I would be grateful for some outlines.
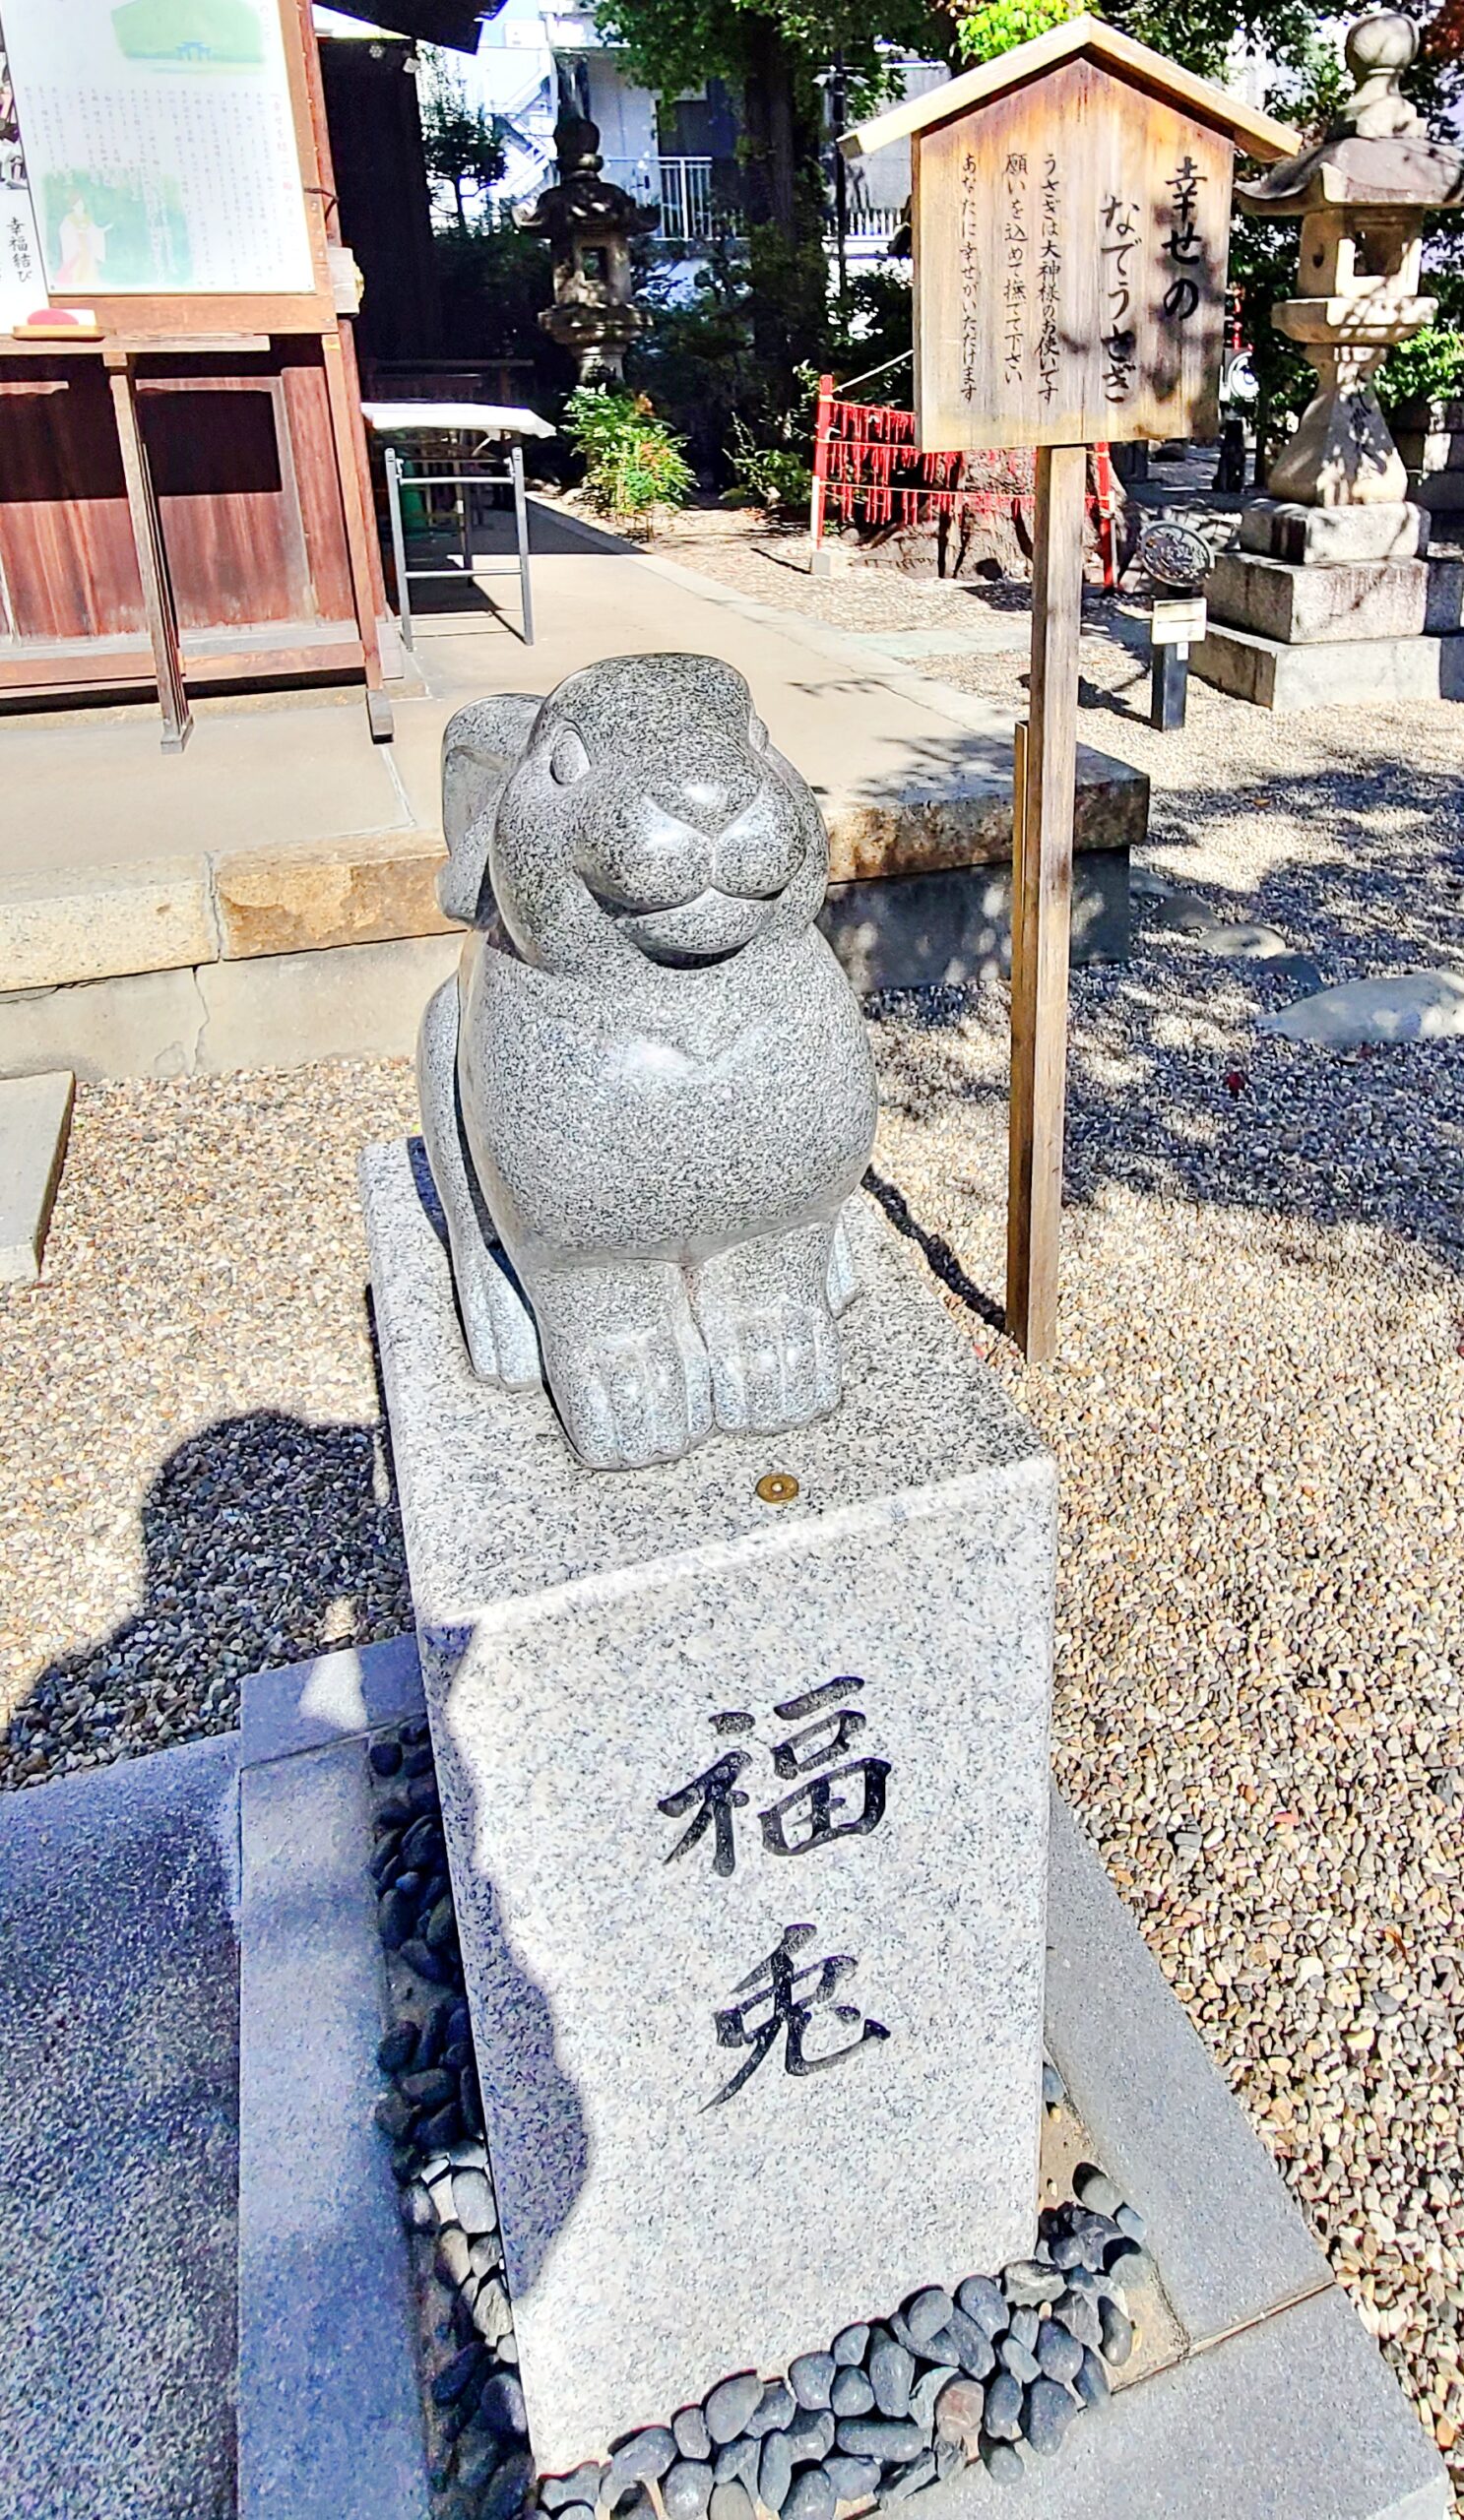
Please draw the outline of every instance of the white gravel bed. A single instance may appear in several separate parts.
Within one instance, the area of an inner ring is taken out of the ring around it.
[[[1060,1364],[1032,1370],[983,1323],[999,1317],[1004,1218],[1005,996],[999,988],[890,1002],[878,1028],[885,1115],[879,1153],[893,1211],[907,1210],[1000,1373],[1057,1450],[1062,1513],[1056,1769],[1166,1972],[1282,2167],[1313,2230],[1445,2451],[1464,2433],[1464,2184],[1459,2130],[1464,2075],[1464,1560],[1459,1549],[1464,1484],[1464,1043],[1392,1050],[1355,1059],[1254,1039],[1250,1023],[1276,982],[1221,965],[1224,987],[1196,992],[1194,958],[1165,940],[1128,971],[1076,977]]]

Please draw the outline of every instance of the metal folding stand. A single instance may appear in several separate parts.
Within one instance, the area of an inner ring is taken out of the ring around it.
[[[476,583],[484,578],[516,574],[520,584],[523,640],[526,645],[534,645],[534,634],[527,515],[522,448],[516,442],[510,446],[506,471],[478,470],[446,473],[416,471],[391,446],[384,451],[390,524],[402,636],[407,649],[414,646],[409,581],[431,579]],[[459,492],[462,557],[459,566],[443,568],[408,567],[402,506],[403,486],[412,488],[452,487]],[[516,563],[481,566],[473,551],[473,491],[476,486],[506,483],[513,488],[518,558]]]

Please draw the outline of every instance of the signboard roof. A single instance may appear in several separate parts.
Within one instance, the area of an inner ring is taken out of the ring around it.
[[[842,136],[839,146],[851,160],[938,126],[1014,89],[1080,54],[1092,57],[1119,79],[1169,102],[1179,111],[1229,137],[1241,152],[1269,163],[1293,156],[1301,147],[1300,136],[1287,126],[1190,73],[1097,18],[1082,15]]]

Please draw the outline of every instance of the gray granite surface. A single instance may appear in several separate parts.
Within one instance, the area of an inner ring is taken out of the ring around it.
[[[960,984],[1009,973],[1011,942],[1011,868],[1009,862],[860,879],[831,885],[818,922],[857,991],[862,994],[885,989]],[[1131,936],[1129,852],[1123,845],[1076,851],[1072,866],[1071,958],[1075,966],[1127,960]]]
[[[364,1166],[376,1317],[526,2396],[540,2466],[556,2472],[751,2363],[770,2371],[923,2284],[1004,2262],[1034,2237],[1044,1937],[1054,1490],[1052,1465],[876,1210],[860,1204],[857,1256],[871,1296],[851,1314],[851,1391],[837,1418],[767,1446],[723,1438],[679,1466],[605,1480],[570,1460],[541,1397],[511,1398],[476,1382],[458,1340],[445,1258],[403,1149],[371,1151]],[[776,2033],[757,1976],[786,1954],[806,2018]],[[727,1758],[726,1838],[702,1811],[702,1782]],[[769,1470],[800,1481],[796,1502],[764,1505],[754,1484]],[[808,1779],[829,1781],[827,1829]]]
[[[333,1742],[420,1714],[420,1674],[414,1635],[410,1633],[371,1645],[337,1649],[297,1664],[252,1674],[242,1683],[240,1695],[240,1765],[249,1766]]]
[[[994,2510],[1021,2520],[1446,2520],[1452,2503],[1446,2473],[1344,2296],[1333,2287],[1147,2380],[1118,2391],[1094,2420],[1073,2425],[1057,2458],[1030,2462],[1022,2480],[994,2493],[982,2471],[967,2471],[940,2497],[941,2520],[987,2520]]]
[[[0,1797],[0,2515],[6,2520],[230,2520],[234,2509],[233,2395],[236,2164],[235,1741],[231,1736],[175,1748]]]
[[[382,2085],[374,2053],[385,2023],[382,1964],[367,1858],[370,1843],[365,1743],[346,1732],[332,1744],[270,1757],[241,1769],[240,2032],[238,2288],[238,2520],[429,2520],[409,2270],[385,2143],[371,2119]],[[243,1690],[246,1719],[258,1739],[249,1702],[274,1692],[249,1681]]]
[[[614,1470],[678,1459],[717,1428],[774,1432],[827,1416],[838,1404],[843,1363],[836,1319],[853,1294],[839,1216],[872,1150],[877,1102],[868,1039],[850,985],[815,922],[828,875],[828,840],[812,790],[769,742],[742,675],[716,658],[669,654],[605,659],[569,676],[527,721],[522,697],[475,703],[452,720],[444,737],[445,910],[470,921],[459,978],[440,989],[424,1017],[417,1062],[424,1137],[449,1234],[466,1340],[478,1375],[516,1389],[533,1379],[533,1336],[569,1441],[587,1464]]]

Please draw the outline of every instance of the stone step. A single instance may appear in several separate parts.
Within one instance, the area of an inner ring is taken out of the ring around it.
[[[1384,701],[1464,700],[1464,636],[1412,636],[1298,645],[1240,628],[1213,622],[1204,640],[1191,649],[1190,669],[1212,686],[1267,709],[1289,711],[1355,704],[1369,708]]]
[[[1218,554],[1206,586],[1211,620],[1289,644],[1340,643],[1417,637],[1425,630],[1429,597],[1430,568],[1427,560],[1401,559],[1300,564],[1231,549]]]

